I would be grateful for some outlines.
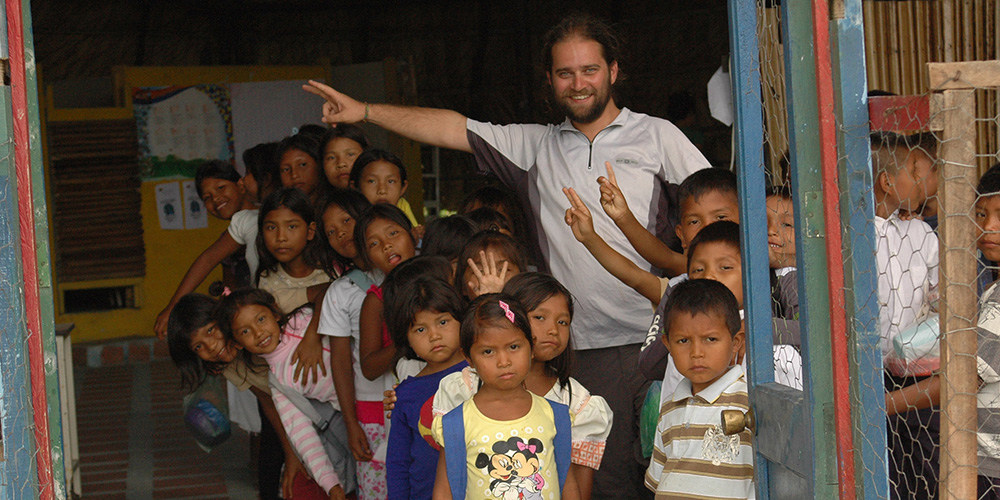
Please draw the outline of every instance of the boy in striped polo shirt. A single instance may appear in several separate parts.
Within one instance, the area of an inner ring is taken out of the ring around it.
[[[750,432],[745,430],[735,436],[724,436],[720,425],[722,409],[748,410],[749,406],[745,376],[737,358],[744,340],[737,300],[731,291],[717,280],[695,279],[677,285],[667,303],[664,313],[665,334],[661,339],[673,358],[678,370],[684,377],[671,397],[662,403],[655,436],[652,459],[645,478],[645,486],[656,493],[656,500],[691,498],[734,499],[753,498],[753,454]]]

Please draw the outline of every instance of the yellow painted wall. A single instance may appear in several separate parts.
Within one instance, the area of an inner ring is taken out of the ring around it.
[[[193,230],[160,230],[155,200],[155,186],[162,182],[178,182],[178,179],[170,180],[165,179],[141,183],[141,208],[146,256],[146,276],[139,278],[66,283],[60,283],[56,274],[56,323],[71,322],[77,324],[73,334],[74,342],[94,341],[136,336],[152,336],[155,317],[169,300],[186,270],[197,256],[226,230],[228,222],[210,218],[208,228]],[[132,116],[131,103],[131,88],[166,85],[307,79],[326,79],[329,71],[323,66],[295,67],[241,67],[115,67],[116,94],[122,108],[55,110],[48,98],[45,119],[49,121],[70,120],[119,119]],[[101,312],[62,314],[62,290],[71,289],[120,286],[135,285],[138,308]],[[204,293],[208,284],[221,278],[221,269],[217,269],[197,290]]]

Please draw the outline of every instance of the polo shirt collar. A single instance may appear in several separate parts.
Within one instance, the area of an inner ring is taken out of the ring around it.
[[[627,107],[622,107],[617,117],[608,125],[604,128],[606,129],[614,127],[624,126],[626,120],[631,113]],[[563,131],[572,131],[579,132],[579,130],[574,127],[568,116],[558,127],[558,130]]]
[[[744,370],[740,364],[733,366],[715,382],[696,395],[709,403],[714,403],[729,386],[744,376]],[[691,393],[692,387],[689,379],[683,378],[673,396],[673,401],[681,401],[694,396]]]

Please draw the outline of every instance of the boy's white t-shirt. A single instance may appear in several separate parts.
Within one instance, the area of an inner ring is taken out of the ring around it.
[[[360,335],[360,311],[367,292],[352,281],[346,274],[334,281],[327,290],[322,307],[318,330],[320,334],[338,337],[351,337],[352,354],[355,388],[355,398],[359,401],[382,401],[384,391],[392,388],[393,378],[392,373],[387,373],[373,381],[366,378],[361,372],[359,347]],[[384,279],[379,271],[366,273],[373,283],[378,284]]]
[[[255,277],[259,264],[259,260],[256,248],[256,239],[258,231],[258,209],[240,210],[232,216],[228,229],[230,235],[239,245],[245,245],[245,259],[248,265],[251,277]]]

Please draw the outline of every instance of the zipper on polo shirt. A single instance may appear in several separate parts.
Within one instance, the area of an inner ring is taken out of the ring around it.
[[[592,170],[592,160],[593,146],[593,142],[588,140],[589,145],[588,164],[588,171]]]

